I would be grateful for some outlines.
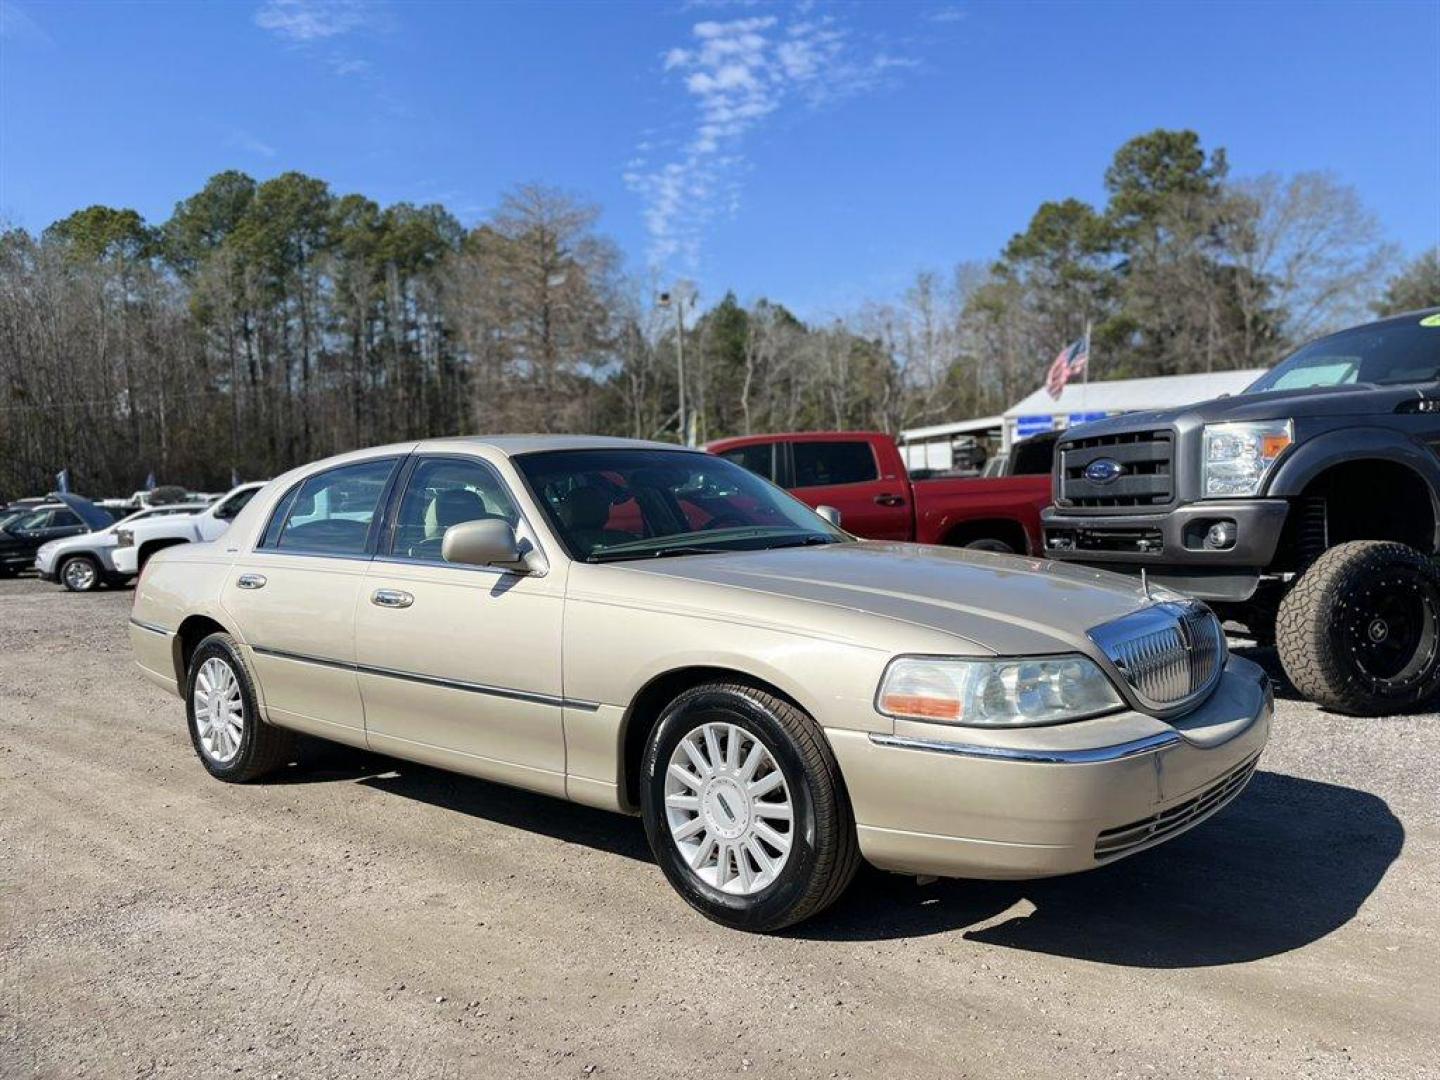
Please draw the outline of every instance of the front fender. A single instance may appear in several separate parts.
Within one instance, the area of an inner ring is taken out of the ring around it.
[[[1386,461],[1407,467],[1424,481],[1428,489],[1432,513],[1437,523],[1434,541],[1440,547],[1440,462],[1433,453],[1401,432],[1381,427],[1338,428],[1298,444],[1280,463],[1263,494],[1270,497],[1292,498],[1301,495],[1316,478],[1334,466],[1366,460]]]

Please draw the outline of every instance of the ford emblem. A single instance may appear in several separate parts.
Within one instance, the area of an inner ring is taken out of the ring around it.
[[[1122,474],[1124,468],[1117,461],[1107,458],[1101,458],[1093,461],[1087,465],[1084,471],[1084,478],[1093,484],[1102,485],[1110,483]]]

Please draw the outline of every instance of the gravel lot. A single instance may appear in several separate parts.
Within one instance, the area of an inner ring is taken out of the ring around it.
[[[638,822],[387,759],[315,744],[281,781],[239,788],[211,782],[192,756],[179,705],[133,672],[124,631],[129,592],[74,595],[34,580],[0,581],[0,1076],[709,1077],[737,1074],[784,1077],[1440,1077],[1440,722],[1432,715],[1368,722],[1323,714],[1282,687],[1275,736],[1248,794],[1207,825],[1161,848],[1088,875],[1032,884],[934,883],[866,872],[838,907],[782,938],[749,937],[705,923],[671,892],[650,860]]]

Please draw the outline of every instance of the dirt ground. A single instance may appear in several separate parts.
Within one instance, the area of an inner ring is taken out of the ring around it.
[[[783,937],[752,937],[708,924],[671,893],[649,856],[638,821],[318,743],[280,781],[241,787],[212,782],[192,756],[180,706],[133,671],[124,630],[129,592],[74,595],[34,580],[0,582],[0,1077],[591,1077],[1440,1077],[1440,723],[1434,715],[1367,722],[1323,714],[1282,691],[1274,738],[1250,791],[1217,818],[1168,845],[1088,875],[1031,884],[929,884],[867,871],[837,908]]]

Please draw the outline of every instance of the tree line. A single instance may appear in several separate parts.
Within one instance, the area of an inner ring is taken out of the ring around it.
[[[346,448],[459,432],[580,431],[679,440],[676,315],[655,305],[656,282],[627,272],[616,246],[597,230],[597,207],[538,183],[514,187],[484,221],[468,230],[443,205],[381,205],[359,194],[336,195],[324,181],[292,171],[265,181],[227,170],[153,226],[132,209],[91,205],[34,234],[15,228],[0,233],[0,495],[44,491],[68,467],[79,489],[103,495],[134,490],[148,474],[198,488],[223,488],[232,476],[256,479]],[[999,411],[1037,386],[1056,351],[1092,326],[1092,378],[1266,366],[1299,340],[1375,312],[1440,302],[1440,262],[1433,251],[1403,269],[1355,192],[1322,173],[1232,180],[1223,150],[1206,151],[1194,132],[1156,130],[1122,145],[1104,176],[1105,206],[1069,199],[1044,204],[992,263],[918,272],[906,292],[827,318],[802,320],[775,299],[726,296],[684,321],[685,388],[693,435],[701,439],[766,430],[859,427],[888,430]]]

